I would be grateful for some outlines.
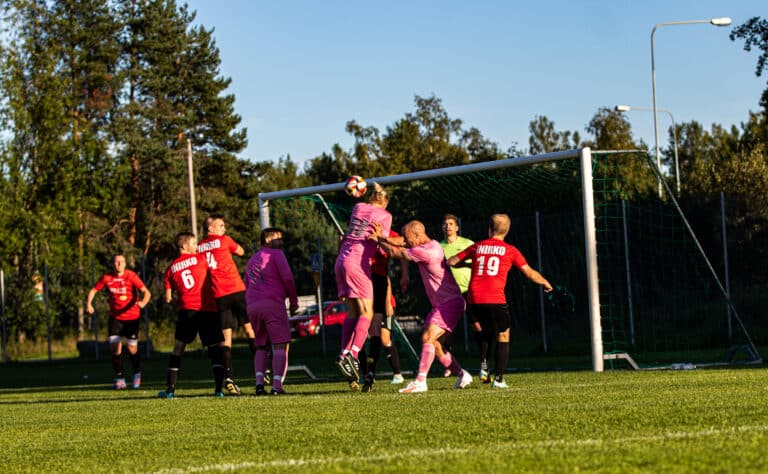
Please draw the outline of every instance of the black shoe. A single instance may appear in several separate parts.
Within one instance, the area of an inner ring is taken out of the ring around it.
[[[242,393],[241,392],[239,388],[232,379],[228,378],[227,377],[224,381],[224,387],[227,393],[228,394],[232,396],[238,396]]]
[[[264,385],[259,384],[257,385],[256,386],[255,395],[258,396],[262,396],[267,395],[267,393],[264,387]]]
[[[375,380],[374,376],[372,373],[368,373],[365,377],[364,379],[364,383],[362,388],[362,392],[364,393],[368,393],[372,391]]]
[[[346,379],[351,380],[359,380],[359,369],[355,373],[355,367],[351,361],[357,361],[348,353],[338,357],[335,363],[341,373]]]
[[[278,389],[272,388],[270,394],[274,396],[283,395],[287,395],[287,393],[282,389]]]
[[[347,353],[345,357],[345,363],[348,365],[350,374],[348,375],[356,380],[360,380],[360,368],[359,361],[351,353]]]

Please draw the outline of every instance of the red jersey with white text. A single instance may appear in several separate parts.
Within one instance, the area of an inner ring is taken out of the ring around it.
[[[476,243],[456,255],[461,262],[469,257],[472,261],[472,270],[468,293],[468,302],[475,304],[506,304],[505,288],[509,271],[513,266],[519,269],[528,263],[516,247],[508,244],[502,240],[494,238],[490,238]]]
[[[198,253],[204,254],[209,267],[215,299],[234,293],[245,291],[245,286],[232,256],[238,247],[237,243],[227,235],[210,235],[198,244]]]
[[[113,273],[106,273],[98,280],[94,286],[94,290],[99,291],[106,287],[109,291],[109,295],[108,299],[110,310],[110,318],[114,318],[118,320],[135,320],[140,318],[140,309],[138,306],[138,291],[145,287],[145,285],[136,273],[130,270],[126,269],[121,277]]]
[[[212,282],[210,277],[208,265],[203,254],[181,254],[169,266],[164,274],[164,281],[165,289],[171,289],[177,296],[177,309],[213,312],[218,311],[212,288]]]

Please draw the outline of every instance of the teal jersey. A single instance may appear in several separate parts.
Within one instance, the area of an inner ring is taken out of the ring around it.
[[[466,249],[474,243],[472,240],[459,235],[453,243],[449,243],[444,240],[440,242],[442,248],[446,259],[451,257]],[[471,266],[467,266],[465,267],[451,267],[451,271],[462,293],[467,293],[471,276]]]

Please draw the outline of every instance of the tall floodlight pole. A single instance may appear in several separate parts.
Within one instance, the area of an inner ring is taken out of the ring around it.
[[[196,239],[198,238],[196,215],[195,188],[194,190],[193,160],[191,139],[187,137],[187,153],[188,181],[190,205],[190,216],[192,232]]]
[[[680,180],[680,174],[678,154],[678,144],[676,132],[676,123],[671,111],[661,108],[657,109],[657,110],[668,114],[672,123],[674,158],[675,168],[676,190],[678,197],[680,194],[681,187]],[[625,112],[633,110],[649,111],[653,111],[653,109],[649,107],[639,107],[624,105],[617,105],[614,110],[621,112]]]
[[[703,24],[708,23],[719,27],[731,25],[732,21],[729,17],[722,17],[706,20],[694,20],[667,22],[658,23],[653,28],[651,34],[651,58],[652,80],[653,110],[656,165],[660,170],[660,160],[659,137],[657,111],[656,90],[654,47],[654,36],[657,29],[663,26],[668,26],[694,24]],[[659,196],[662,197],[662,185],[659,178],[658,188]]]

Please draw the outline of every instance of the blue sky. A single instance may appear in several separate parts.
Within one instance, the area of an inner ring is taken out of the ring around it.
[[[248,146],[240,157],[254,161],[272,161],[289,156],[300,165],[338,144],[350,149],[352,141],[343,129],[349,119],[383,131],[414,108],[414,95],[439,97],[450,117],[461,119],[465,128],[475,127],[505,150],[515,142],[519,148],[528,148],[528,123],[540,114],[554,121],[557,129],[577,131],[587,138],[586,125],[600,107],[621,104],[642,107],[652,106],[650,35],[655,23],[731,16],[734,25],[720,28],[707,24],[660,27],[654,38],[658,107],[670,110],[678,123],[697,120],[708,130],[713,123],[729,126],[746,121],[750,110],[757,111],[760,94],[767,86],[765,77],[754,76],[758,53],[743,52],[743,43],[729,41],[728,32],[753,16],[768,17],[766,0],[725,0],[459,1],[305,1],[189,0],[189,9],[197,11],[196,24],[215,29],[214,36],[221,55],[221,75],[232,79],[229,91],[237,97],[235,107],[248,131]],[[653,146],[653,113],[633,111],[627,115],[636,137]],[[662,138],[669,124],[668,115],[658,115]]]

